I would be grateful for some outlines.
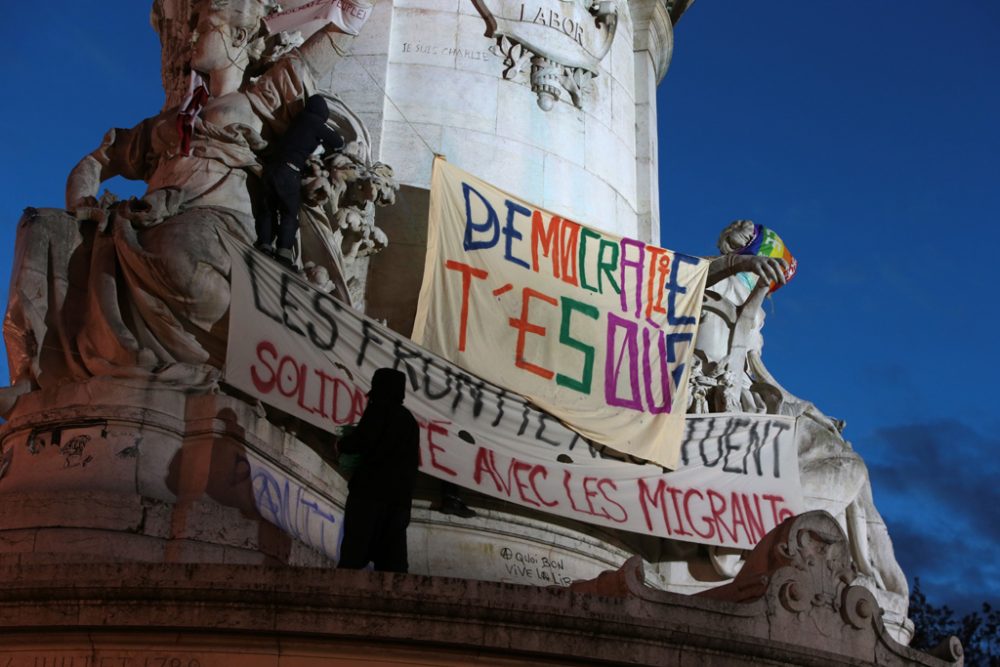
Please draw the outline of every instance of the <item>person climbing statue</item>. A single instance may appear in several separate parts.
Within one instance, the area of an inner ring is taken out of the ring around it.
[[[277,141],[278,149],[264,166],[263,179],[267,194],[266,210],[257,219],[257,239],[255,247],[265,253],[271,255],[288,268],[295,269],[293,248],[298,230],[298,219],[301,197],[302,172],[308,159],[321,142],[328,151],[341,150],[345,144],[344,136],[325,124],[330,112],[322,95],[314,94],[306,100],[304,109],[293,120],[285,134]]]
[[[406,532],[410,519],[412,497],[419,463],[419,426],[410,412],[404,405],[406,374],[388,367],[375,370],[365,410],[356,428],[338,442],[338,451],[342,454],[360,454],[360,461],[350,478],[344,517],[344,529],[338,568],[361,569],[373,562],[375,571],[408,572]]]

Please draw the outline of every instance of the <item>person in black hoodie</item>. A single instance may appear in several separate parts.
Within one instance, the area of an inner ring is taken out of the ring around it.
[[[279,147],[263,170],[263,179],[267,192],[267,210],[257,220],[257,241],[254,246],[269,255],[273,254],[278,261],[290,268],[294,268],[294,256],[292,250],[298,229],[298,219],[302,173],[307,160],[321,142],[327,150],[341,150],[346,143],[342,135],[325,124],[330,112],[322,95],[312,95],[306,100],[304,109],[294,119],[285,134],[278,143]],[[276,239],[276,249],[271,249]]]
[[[413,415],[404,406],[406,376],[403,372],[389,368],[379,368],[374,373],[367,406],[357,427],[337,443],[340,453],[361,454],[361,463],[351,476],[344,518],[344,530],[338,567],[359,570],[373,561],[375,571],[408,572],[406,532],[410,519],[412,497],[419,463],[419,427]]]

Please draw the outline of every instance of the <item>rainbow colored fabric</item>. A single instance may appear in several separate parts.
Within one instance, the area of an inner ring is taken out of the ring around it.
[[[737,253],[739,254],[783,258],[788,265],[784,272],[787,284],[797,272],[797,262],[779,236],[772,230],[759,224],[754,224],[754,238]],[[740,278],[751,290],[756,285],[757,275],[745,272],[740,274]],[[770,292],[777,290],[782,284],[773,281],[770,285]]]

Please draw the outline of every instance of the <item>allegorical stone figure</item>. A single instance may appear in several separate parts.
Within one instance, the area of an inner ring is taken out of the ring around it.
[[[807,510],[825,510],[836,518],[848,537],[861,582],[874,592],[885,609],[904,619],[908,603],[908,588],[904,574],[896,560],[884,521],[874,506],[868,472],[863,461],[841,434],[843,424],[827,417],[815,405],[791,394],[769,373],[762,360],[764,312],[762,304],[770,282],[785,282],[772,271],[785,267],[784,262],[768,261],[766,271],[754,256],[738,254],[754,237],[754,223],[739,219],[724,229],[717,244],[722,255],[712,261],[695,351],[699,376],[690,378],[692,385],[730,393],[708,411],[763,412],[796,416],[796,435],[801,483]],[[721,576],[732,577],[742,564],[738,556],[712,553],[713,564]],[[749,270],[761,278],[753,285],[738,274]],[[704,401],[694,411],[708,407]]]
[[[316,88],[316,79],[330,73],[353,37],[338,32],[332,24],[320,29],[299,47],[261,59],[268,42],[261,18],[277,7],[263,0],[202,0],[193,6],[190,49],[169,51],[185,61],[171,69],[192,71],[192,90],[186,100],[128,129],[111,128],[98,148],[82,159],[69,176],[66,189],[67,212],[29,209],[20,223],[5,330],[13,386],[0,397],[0,409],[9,409],[17,393],[98,375],[154,380],[192,387],[209,386],[216,381],[225,356],[230,260],[219,234],[229,234],[249,244],[256,238],[250,183],[261,174],[261,153],[274,138],[282,135]],[[113,176],[144,180],[149,187],[141,199],[113,204],[96,200],[100,183]]]
[[[408,572],[406,532],[410,519],[411,503],[419,461],[419,426],[409,410],[403,406],[407,374],[390,368],[379,368],[373,375],[367,406],[357,427],[337,444],[341,453],[360,455],[360,463],[351,476],[344,517],[344,530],[338,567],[352,569],[365,568],[371,561],[376,571]]]

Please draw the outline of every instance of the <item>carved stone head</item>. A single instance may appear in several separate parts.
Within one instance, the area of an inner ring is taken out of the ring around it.
[[[740,219],[732,222],[723,230],[717,242],[717,246],[720,252],[724,254],[728,254],[736,252],[745,247],[753,240],[754,236],[755,225],[752,220]]]
[[[200,71],[213,71],[232,65],[244,68],[259,59],[264,49],[264,41],[261,28],[261,20],[269,13],[271,5],[264,0],[202,0],[192,18],[195,28],[192,40],[191,67]]]
[[[210,69],[213,64],[230,62],[227,55],[234,60],[244,59],[252,65],[261,55],[266,45],[260,31],[261,19],[277,7],[272,0],[154,0],[150,21],[159,34],[161,45],[161,69],[166,99],[164,108],[176,107],[188,91],[188,80],[193,59],[199,60],[198,69]]]

